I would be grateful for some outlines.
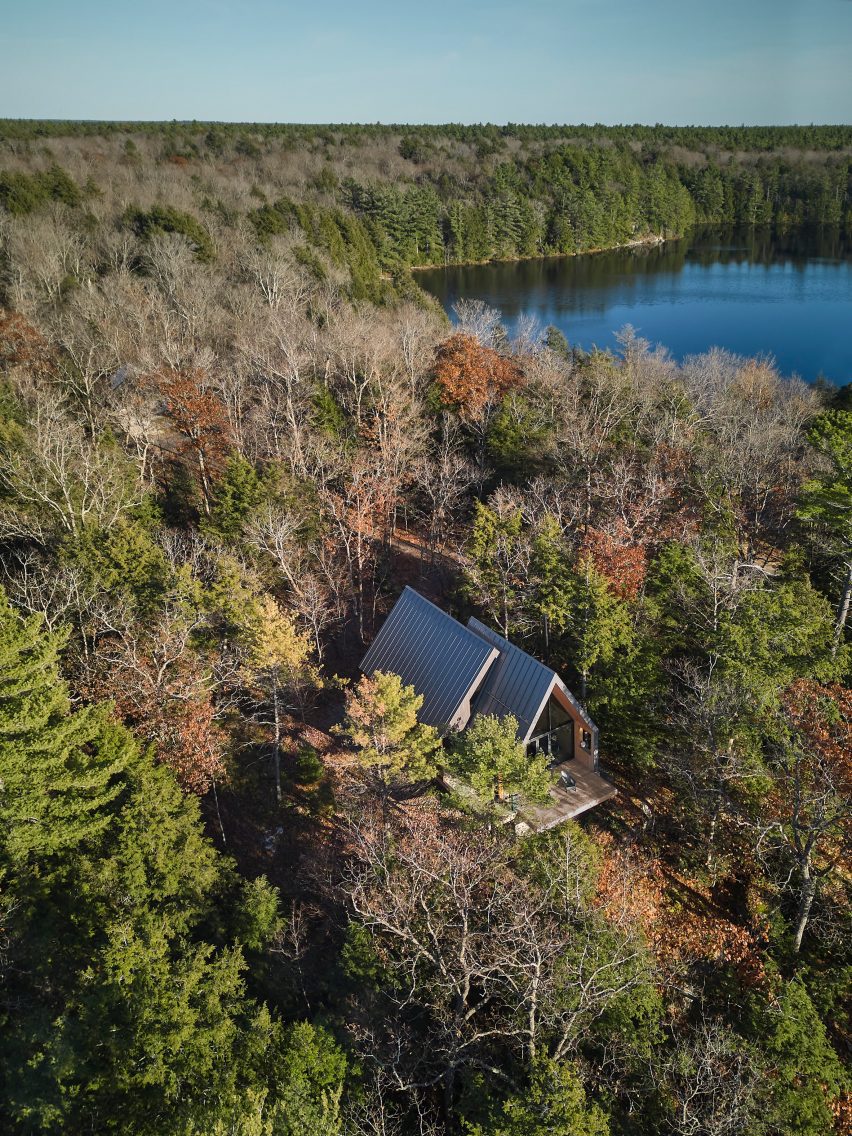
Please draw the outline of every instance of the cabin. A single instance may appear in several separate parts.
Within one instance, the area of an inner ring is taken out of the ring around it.
[[[518,738],[531,753],[547,753],[553,773],[552,803],[522,807],[523,823],[539,832],[577,815],[615,795],[616,789],[599,773],[598,728],[557,673],[473,617],[464,625],[407,585],[361,662],[361,671],[369,676],[378,671],[397,674],[423,698],[418,720],[436,728],[443,736],[466,728],[479,715],[514,716],[518,722]]]

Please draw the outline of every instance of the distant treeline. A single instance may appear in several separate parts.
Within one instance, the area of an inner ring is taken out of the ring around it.
[[[754,166],[709,164],[696,170],[659,157],[649,161],[625,148],[586,148],[562,146],[545,155],[505,162],[470,188],[441,177],[413,186],[361,185],[349,178],[339,187],[344,204],[365,220],[385,265],[455,262],[573,253],[619,245],[652,236],[669,237],[681,235],[698,223],[714,225],[775,225],[785,228],[811,224],[846,225],[852,224],[852,158],[812,167],[792,166],[777,158]]]
[[[215,213],[215,225],[246,225],[261,243],[282,235],[296,236],[302,264],[318,278],[332,265],[346,269],[351,279],[353,297],[380,300],[415,266],[575,253],[684,234],[695,225],[801,227],[827,224],[852,231],[852,126],[733,127],[557,126],[339,126],[256,124],[38,122],[0,121],[0,160],[6,152],[19,167],[0,172],[0,206],[20,216],[52,199],[77,207],[99,192],[97,169],[79,186],[56,161],[51,140],[82,146],[99,137],[111,144],[125,164],[152,164],[184,170],[197,187],[213,171],[248,179],[251,188],[238,211],[198,191],[195,203],[200,216],[158,208],[153,211],[128,210],[122,220],[138,232],[162,229],[186,233],[199,255],[214,256],[213,242],[205,238],[205,212]],[[302,179],[275,182],[275,167],[305,161]],[[21,162],[42,166],[32,172],[20,169]]]
[[[691,149],[711,147],[731,151],[774,151],[786,148],[804,150],[837,151],[852,148],[852,125],[725,126],[721,127],[624,124],[609,126],[598,124],[427,124],[414,126],[402,124],[345,124],[237,123],[186,121],[119,121],[0,119],[0,139],[30,140],[78,136],[101,137],[118,134],[146,134],[168,139],[191,140],[190,144],[215,145],[216,141],[252,140],[256,143],[279,142],[359,145],[367,141],[400,136],[436,145],[449,141],[467,143],[486,148],[505,149],[511,140],[556,142],[574,140],[683,147]]]

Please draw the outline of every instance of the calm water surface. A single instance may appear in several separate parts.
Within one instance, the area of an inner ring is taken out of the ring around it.
[[[440,300],[449,313],[458,298],[479,299],[500,310],[510,331],[520,315],[535,315],[543,326],[556,325],[572,343],[585,347],[615,348],[614,333],[629,323],[647,340],[665,345],[677,359],[718,345],[744,355],[769,354],[784,374],[795,373],[810,381],[822,375],[841,385],[852,380],[852,240],[833,230],[823,230],[784,237],[760,232],[704,232],[664,245],[572,257],[418,271],[417,281]]]

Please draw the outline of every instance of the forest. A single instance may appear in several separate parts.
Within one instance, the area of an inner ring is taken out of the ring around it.
[[[289,235],[303,267],[321,283],[329,260],[346,270],[354,298],[376,301],[410,292],[410,267],[575,253],[680,236],[696,225],[774,226],[785,231],[805,226],[852,227],[852,130],[848,127],[721,128],[349,127],[245,126],[217,124],[102,124],[22,123],[0,119],[0,207],[20,217],[52,200],[72,205],[97,218],[121,199],[123,225],[138,232],[182,232],[200,257],[210,256],[209,232],[250,225],[260,242]]]
[[[453,323],[416,284],[415,265],[584,250],[675,235],[698,223],[851,226],[852,128],[290,127],[205,125],[0,122],[0,1132],[206,1136],[823,1136],[852,1133],[852,925],[852,390],[781,377],[770,363],[717,349],[678,362],[625,327],[616,353],[579,351],[557,330],[522,321],[512,335],[482,302],[459,303]],[[405,583],[462,619],[473,614],[558,670],[600,727],[601,764],[619,795],[575,821],[519,839],[493,804],[496,781],[531,802],[547,787],[504,719],[483,717],[463,736],[444,740],[417,720],[418,695],[392,674],[361,677],[357,665]],[[435,788],[439,765],[461,774],[477,791],[471,798]]]

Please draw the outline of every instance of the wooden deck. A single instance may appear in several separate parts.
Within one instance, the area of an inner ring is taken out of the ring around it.
[[[513,825],[518,835],[544,831],[554,827],[617,795],[617,789],[604,778],[574,761],[565,761],[552,768],[554,781],[550,791],[550,802],[540,805],[526,802],[519,805],[517,812],[512,811],[511,799],[490,803],[491,819],[496,815],[499,824]],[[474,811],[485,812],[485,808],[470,784],[442,769],[437,779],[439,786],[462,797]],[[564,770],[569,772],[576,782],[575,788],[566,788],[559,782],[559,774]]]
[[[545,831],[568,819],[573,818],[616,795],[617,791],[613,785],[598,774],[579,765],[577,761],[566,761],[553,768],[557,779],[550,791],[550,802],[542,805],[525,804],[519,809],[517,827],[520,831],[523,824],[531,831]],[[576,787],[566,789],[557,778],[563,770],[569,772],[576,782]]]

